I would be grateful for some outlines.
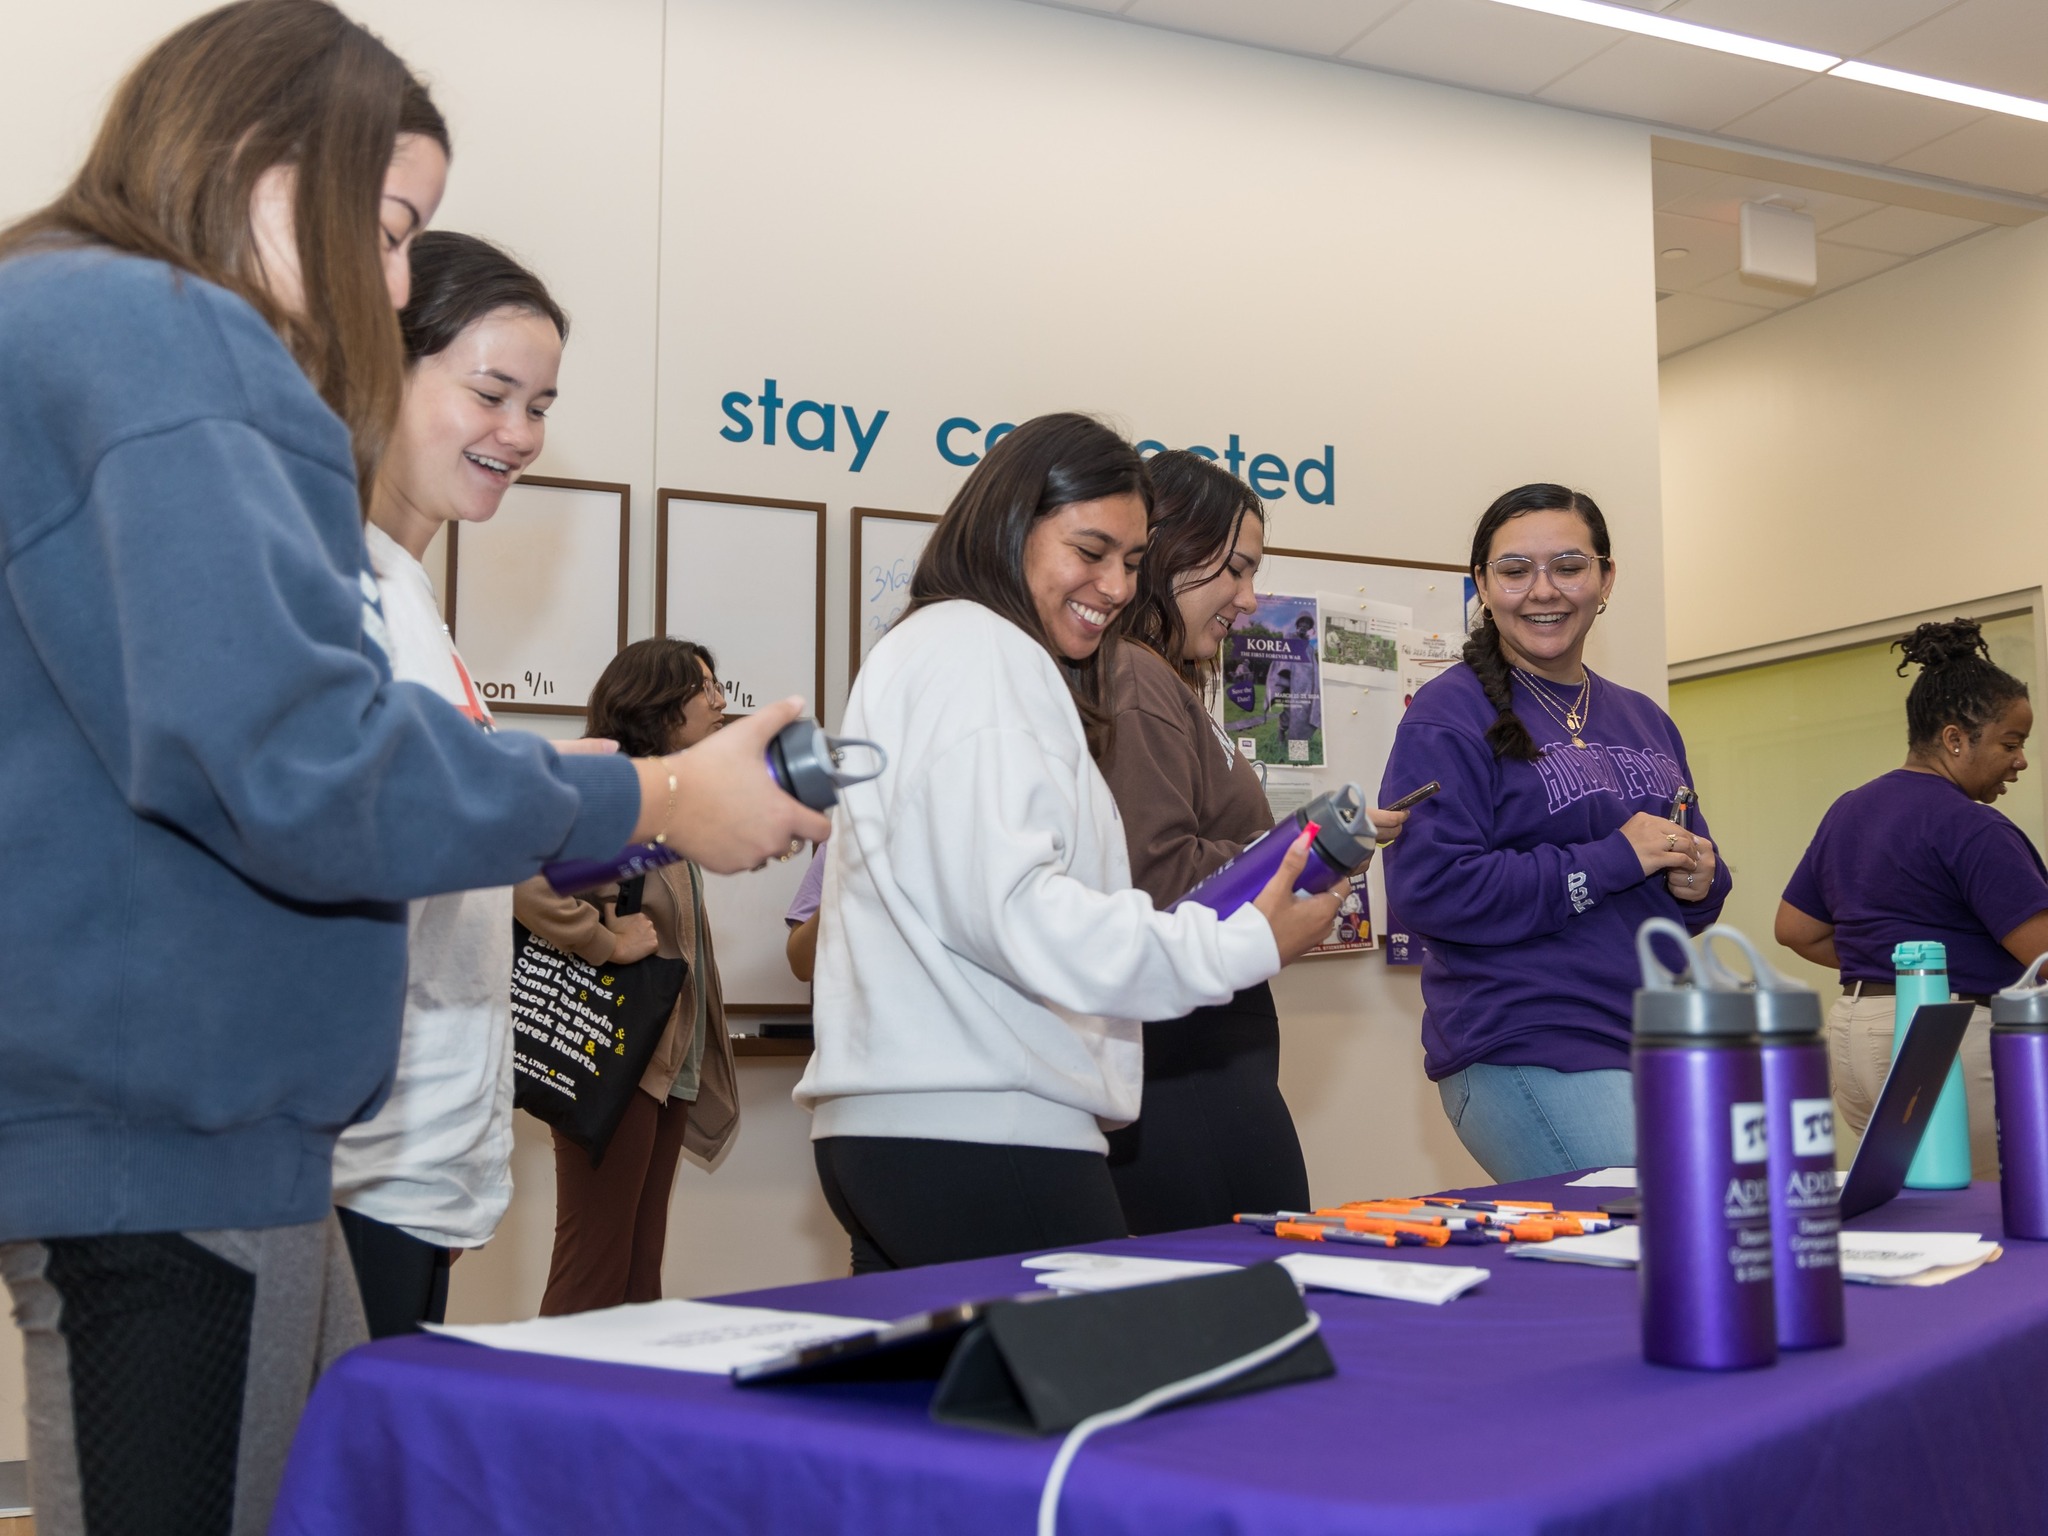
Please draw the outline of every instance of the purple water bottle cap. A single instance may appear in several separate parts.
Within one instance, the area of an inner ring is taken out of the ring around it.
[[[1319,825],[1313,848],[1329,867],[1348,875],[1365,867],[1373,857],[1376,835],[1366,811],[1365,796],[1357,783],[1347,783],[1308,802],[1296,815],[1297,827],[1305,828],[1312,823]]]
[[[1992,997],[1991,1014],[1993,1026],[2025,1027],[2048,1027],[2048,982],[2042,979],[2041,974],[2044,963],[2048,963],[2048,953],[2037,958],[2016,982]]]
[[[1639,927],[1636,943],[1644,984],[1634,995],[1634,1032],[1637,1037],[1671,1040],[1749,1036],[1755,1033],[1754,1010],[1750,1000],[1738,992],[1703,988],[1695,984],[1691,964],[1695,953],[1689,933],[1669,918],[1652,918]],[[1670,940],[1687,957],[1688,969],[1674,973],[1658,956],[1651,941],[1660,936]]]
[[[1755,1005],[1755,1032],[1773,1041],[1819,1036],[1824,1025],[1818,997],[1812,990],[1774,970],[1747,936],[1731,925],[1717,923],[1703,932],[1696,942],[1702,983],[1710,989],[1745,993]],[[1750,975],[1747,980],[1724,968],[1712,947],[1716,940],[1726,940],[1740,949],[1749,962]]]

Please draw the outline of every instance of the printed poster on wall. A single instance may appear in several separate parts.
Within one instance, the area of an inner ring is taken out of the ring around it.
[[[1360,871],[1350,877],[1330,934],[1307,953],[1310,957],[1323,956],[1374,950],[1378,944],[1369,913],[1368,872]]]
[[[1321,767],[1325,762],[1318,650],[1319,606],[1314,597],[1258,593],[1256,612],[1232,629],[1225,643],[1224,729],[1254,761],[1280,767]]]

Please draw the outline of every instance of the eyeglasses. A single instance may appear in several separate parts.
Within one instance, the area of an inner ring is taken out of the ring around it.
[[[1572,593],[1580,590],[1596,577],[1602,562],[1598,557],[1574,552],[1555,555],[1543,563],[1515,555],[1485,563],[1502,591],[1509,595],[1520,595],[1531,589],[1539,570],[1546,571],[1552,585],[1562,592]]]

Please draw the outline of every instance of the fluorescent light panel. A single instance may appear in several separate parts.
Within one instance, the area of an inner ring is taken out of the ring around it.
[[[1897,70],[1712,28],[1597,0],[1493,0],[1497,3],[1795,68],[1951,102],[1988,111],[2048,122],[2048,103]]]
[[[1817,73],[1827,71],[1843,61],[1837,56],[1763,40],[1595,0],[1496,0],[1497,3],[1751,58]]]

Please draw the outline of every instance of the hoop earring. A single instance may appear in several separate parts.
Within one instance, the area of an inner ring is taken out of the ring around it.
[[[1608,609],[1609,605],[1606,600],[1602,600],[1599,604],[1596,610],[1596,615],[1605,613]]]

